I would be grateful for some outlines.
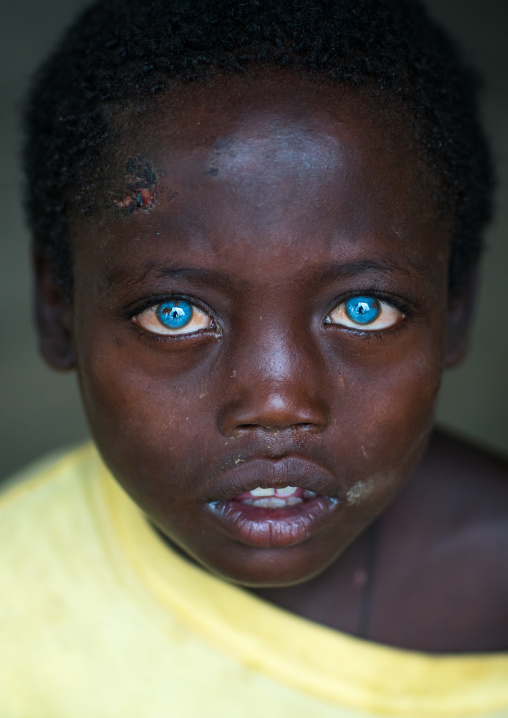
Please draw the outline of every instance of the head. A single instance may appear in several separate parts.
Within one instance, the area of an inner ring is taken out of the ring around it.
[[[265,3],[109,1],[86,10],[40,75],[29,105],[26,161],[29,180],[28,208],[34,235],[39,326],[43,355],[57,369],[77,368],[91,431],[112,473],[166,537],[216,574],[250,586],[289,585],[311,578],[332,563],[394,497],[417,465],[426,445],[443,368],[456,364],[464,353],[472,275],[479,254],[481,232],[490,212],[491,166],[476,116],[471,76],[462,66],[452,45],[414,2]]]

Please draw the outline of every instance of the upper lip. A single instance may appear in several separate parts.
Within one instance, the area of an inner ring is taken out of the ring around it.
[[[212,502],[232,499],[242,494],[258,487],[265,488],[281,488],[289,485],[303,488],[328,497],[336,497],[339,492],[337,481],[326,469],[310,460],[295,456],[287,456],[277,459],[273,459],[264,457],[260,458],[243,459],[222,473],[219,479],[210,490],[207,501]]]

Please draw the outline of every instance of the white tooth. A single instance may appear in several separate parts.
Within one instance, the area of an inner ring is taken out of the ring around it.
[[[286,504],[289,505],[295,505],[303,502],[303,499],[298,497],[291,496],[286,500]]]
[[[293,494],[296,491],[297,487],[290,486],[286,486],[286,487],[276,489],[276,495],[279,496],[289,496]]]
[[[254,489],[249,492],[254,496],[261,497],[270,496],[274,496],[275,492],[275,488],[264,488],[258,487]]]
[[[305,490],[304,493],[304,497],[307,498],[313,498],[317,496],[318,495],[314,492],[309,490]]]
[[[254,504],[254,500],[252,499],[243,499],[242,502],[243,503],[250,505],[252,505]]]
[[[283,499],[279,499],[274,497],[265,498],[257,499],[253,501],[253,505],[257,507],[266,508],[277,508],[286,506],[286,501]]]
[[[274,508],[283,507],[287,505],[286,500],[278,498],[271,498],[270,501],[271,507]]]

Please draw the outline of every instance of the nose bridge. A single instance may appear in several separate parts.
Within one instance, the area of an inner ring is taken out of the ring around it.
[[[239,336],[231,349],[230,359],[231,373],[229,389],[221,418],[222,430],[226,433],[253,427],[261,427],[271,431],[297,426],[321,430],[328,422],[328,409],[324,398],[323,383],[318,380],[326,369],[318,347],[311,337],[310,330],[276,321],[265,321],[260,317],[251,323],[243,336]]]

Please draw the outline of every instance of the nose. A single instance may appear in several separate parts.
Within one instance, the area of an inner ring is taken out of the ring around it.
[[[308,337],[287,333],[282,336],[266,336],[254,338],[250,341],[239,341],[238,345],[229,358],[231,369],[225,400],[219,418],[220,430],[223,435],[232,436],[253,430],[262,430],[273,433],[296,428],[313,432],[320,432],[328,425],[329,417],[328,405],[325,399],[326,390],[325,383],[326,367],[317,347]]]

